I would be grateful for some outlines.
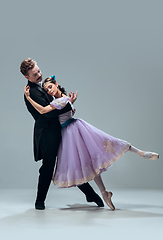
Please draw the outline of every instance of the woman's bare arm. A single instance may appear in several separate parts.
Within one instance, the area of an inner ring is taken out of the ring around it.
[[[48,105],[45,107],[44,107],[37,103],[30,97],[30,93],[29,91],[30,87],[29,86],[25,86],[24,91],[24,93],[27,99],[31,104],[40,114],[44,114],[49,112],[57,108],[53,107],[55,106]]]

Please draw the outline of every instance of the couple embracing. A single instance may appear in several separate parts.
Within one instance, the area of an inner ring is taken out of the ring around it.
[[[58,116],[71,110],[72,108],[69,102],[62,110],[55,110],[44,114],[40,114],[25,97],[25,102],[28,110],[31,114],[35,121],[34,130],[34,157],[35,161],[42,160],[42,165],[39,170],[39,175],[37,191],[37,195],[35,204],[35,208],[40,210],[45,208],[44,204],[46,197],[52,178],[58,150],[61,139],[61,125]],[[41,87],[42,75],[41,71],[33,59],[27,58],[21,63],[20,70],[25,77],[28,81],[28,85],[30,88],[30,95],[32,99],[44,107],[48,105],[52,100],[52,96],[50,95]],[[95,202],[99,207],[103,207],[103,203],[99,196],[97,195],[89,184],[90,183],[85,183],[77,187],[85,194],[85,195],[88,202]],[[71,94],[71,100],[73,104],[76,99],[77,95]]]
[[[107,191],[101,177],[101,173],[105,171],[118,159],[127,151],[131,151],[147,159],[153,160],[158,159],[159,155],[156,153],[139,150],[126,141],[111,136],[103,132],[82,120],[82,119],[73,119],[73,109],[72,105],[77,98],[77,91],[75,95],[72,91],[68,97],[64,88],[63,88],[57,83],[54,75],[44,80],[41,85],[42,74],[36,62],[32,58],[27,58],[21,63],[20,70],[28,81],[28,85],[24,88],[25,98],[25,102],[28,110],[35,120],[34,131],[34,155],[35,161],[42,160],[42,165],[39,170],[39,175],[35,208],[39,210],[45,209],[45,200],[52,178],[54,183],[60,188],[76,186],[84,193],[88,202],[95,202],[99,208],[104,206],[104,203],[87,181],[94,180],[98,187],[106,204],[113,210],[115,209],[111,199],[113,193]],[[54,170],[56,159],[57,157],[57,165],[54,173]]]

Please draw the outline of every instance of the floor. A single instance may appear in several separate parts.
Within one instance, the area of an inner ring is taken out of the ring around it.
[[[58,189],[54,187],[50,189],[46,202],[46,210],[42,211],[36,210],[34,209],[35,189],[0,189],[0,240],[17,239],[17,240],[36,239],[40,240],[45,239],[79,239],[77,240],[84,239],[118,239],[133,240],[137,239],[150,240],[156,239],[161,240],[163,239],[163,190],[139,189],[114,189],[113,201],[116,207],[116,211],[110,211],[106,204],[104,208],[98,208],[92,203],[87,203],[82,193],[77,188],[65,189]]]

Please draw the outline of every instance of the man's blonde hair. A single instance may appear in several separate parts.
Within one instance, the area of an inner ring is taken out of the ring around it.
[[[28,72],[31,68],[32,70],[37,63],[36,62],[36,61],[30,58],[25,58],[27,59],[23,60],[20,66],[20,71],[24,76],[28,76]]]

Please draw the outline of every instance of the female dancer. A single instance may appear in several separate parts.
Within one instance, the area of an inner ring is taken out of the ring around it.
[[[58,185],[59,188],[66,188],[74,186],[80,185],[93,179],[99,188],[101,192],[103,198],[107,205],[113,210],[115,209],[113,204],[111,198],[113,194],[107,191],[101,178],[101,173],[105,171],[118,159],[122,156],[125,152],[130,151],[134,152],[140,156],[149,159],[153,160],[158,159],[159,155],[156,153],[143,151],[138,149],[134,147],[129,143],[125,141],[111,136],[105,133],[91,125],[81,119],[76,119],[72,118],[72,110],[59,116],[59,118],[62,128],[62,141],[59,148],[57,159],[57,164],[53,179],[54,184]],[[47,91],[49,95],[53,96],[55,99],[48,106],[44,107],[38,104],[30,98],[29,86],[25,86],[24,92],[27,99],[34,107],[36,110],[42,114],[46,113],[55,109],[62,109],[68,103],[69,99],[66,95],[65,89],[60,87],[56,81],[54,76],[45,79],[42,85],[45,91]]]

